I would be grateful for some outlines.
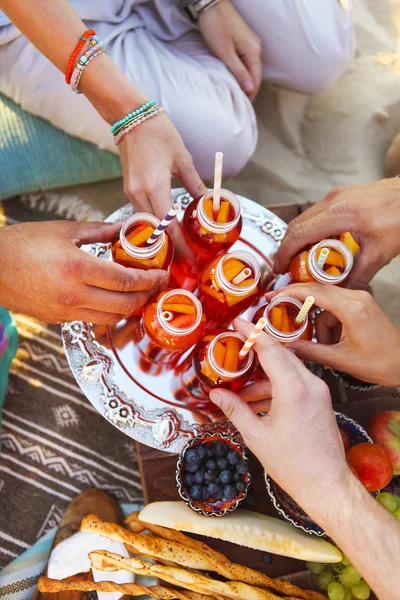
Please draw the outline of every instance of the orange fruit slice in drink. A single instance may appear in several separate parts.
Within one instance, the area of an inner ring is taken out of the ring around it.
[[[335,266],[330,266],[326,271],[326,273],[332,275],[336,276],[340,276],[341,275],[341,271]]]
[[[223,201],[225,200],[221,201],[220,208],[218,212],[217,219],[217,223],[223,223],[223,224],[227,223],[229,213],[230,205],[229,201]]]
[[[292,259],[290,266],[290,272],[292,277],[295,281],[302,282],[309,282],[313,281],[313,280],[307,268],[307,264],[309,253],[308,251],[303,251]]]
[[[341,234],[340,233],[339,240],[342,242],[348,247],[351,252],[352,252],[353,256],[357,254],[357,253],[360,249],[360,247],[354,239],[350,232],[345,232]]]
[[[270,319],[272,326],[276,329],[280,331],[282,330],[283,311],[283,307],[277,306],[275,306],[271,309],[270,314]]]
[[[344,264],[343,257],[339,253],[334,250],[329,250],[329,253],[326,259],[325,264],[329,265],[333,265],[342,268],[344,268]],[[317,251],[317,253],[316,257],[318,261],[322,248]]]
[[[220,367],[223,367],[226,350],[226,347],[220,342],[219,342],[215,345],[214,352],[214,356],[217,363]]]
[[[181,329],[185,329],[191,327],[194,323],[195,319],[194,315],[187,314],[183,314],[176,317],[168,323],[173,327]]]
[[[246,266],[243,262],[235,258],[230,258],[224,261],[223,268],[224,275],[227,280],[231,282]]]
[[[226,350],[223,364],[223,368],[228,371],[234,372],[238,370],[240,345],[240,339],[233,337],[227,339],[226,346]]]
[[[175,313],[179,313],[189,315],[195,315],[196,311],[192,303],[192,305],[188,305],[179,303],[164,303],[162,307],[164,311],[169,311]]]
[[[139,225],[135,230],[132,236],[128,238],[130,244],[137,247],[146,242],[152,234],[154,232],[155,228],[151,226]]]

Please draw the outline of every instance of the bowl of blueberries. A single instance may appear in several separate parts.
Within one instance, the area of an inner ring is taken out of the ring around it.
[[[191,509],[206,516],[221,516],[236,509],[245,498],[250,487],[251,479],[250,464],[243,447],[228,436],[221,433],[206,433],[194,437],[184,448],[180,454],[177,463],[176,480],[180,496]]]

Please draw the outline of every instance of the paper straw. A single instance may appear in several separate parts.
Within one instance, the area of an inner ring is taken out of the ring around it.
[[[173,313],[172,313],[169,311],[164,311],[162,314],[162,318],[166,321],[171,321],[173,318]]]
[[[308,296],[305,300],[296,318],[295,317],[295,322],[299,324],[304,322],[305,319],[308,313],[313,305],[315,301],[314,297],[310,296]]]
[[[170,210],[154,231],[147,241],[145,242],[144,247],[147,247],[155,243],[159,237],[170,223],[171,223],[181,209],[181,207],[177,202]]]
[[[318,266],[322,269],[323,268],[327,258],[329,254],[329,249],[324,247],[324,248],[321,249],[317,262]]]
[[[243,281],[250,277],[250,276],[252,272],[250,268],[246,267],[237,275],[235,277],[232,281],[233,284],[236,285],[240,284]]]
[[[267,320],[263,317],[259,319],[252,332],[243,346],[239,353],[239,358],[243,358],[247,355],[250,350],[263,329],[267,323]]]
[[[213,201],[213,212],[219,211],[220,206],[221,188],[222,178],[223,156],[223,152],[217,152],[215,155],[215,165],[214,178]]]

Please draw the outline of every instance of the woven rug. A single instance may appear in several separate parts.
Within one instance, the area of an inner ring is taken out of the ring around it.
[[[21,554],[39,538],[58,523],[66,506],[76,494],[90,486],[105,490],[124,503],[142,502],[142,493],[134,442],[121,433],[96,412],[80,390],[73,377],[64,354],[59,327],[49,325],[19,314],[14,314],[19,334],[19,348],[12,365],[4,408],[1,435],[2,450],[0,456],[0,568]],[[64,195],[43,194],[34,196],[15,198],[0,202],[0,227],[23,221],[52,220],[56,219],[95,220],[102,218],[102,214],[94,211],[77,198]]]

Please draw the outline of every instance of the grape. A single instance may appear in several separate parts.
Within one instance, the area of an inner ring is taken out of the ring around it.
[[[352,565],[347,565],[341,572],[339,576],[339,581],[346,587],[351,587],[359,583],[361,579],[361,575],[358,572]]]
[[[367,583],[363,580],[362,580],[351,588],[354,597],[358,600],[367,600],[370,596],[371,591]]]
[[[315,574],[321,574],[325,569],[325,565],[321,563],[311,562],[306,562],[306,566],[308,570]]]
[[[383,505],[388,511],[392,513],[396,510],[397,506],[397,503],[395,497],[391,494],[387,492],[382,492],[378,497],[377,499],[379,503]]]
[[[345,594],[345,589],[342,584],[334,581],[330,583],[327,589],[329,600],[344,600]]]
[[[399,521],[400,519],[400,508],[397,508],[396,511],[395,510],[393,514]]]
[[[394,495],[394,496],[396,503],[396,507],[397,509],[400,508],[400,497],[398,495]]]
[[[331,582],[333,582],[334,578],[332,573],[328,571],[324,571],[318,575],[317,580],[318,586],[323,590],[327,590],[328,587]]]
[[[345,594],[343,600],[353,600],[354,597],[350,588],[344,587]]]
[[[344,566],[349,566],[351,563],[349,559],[345,556],[343,555],[342,561],[341,561]]]

